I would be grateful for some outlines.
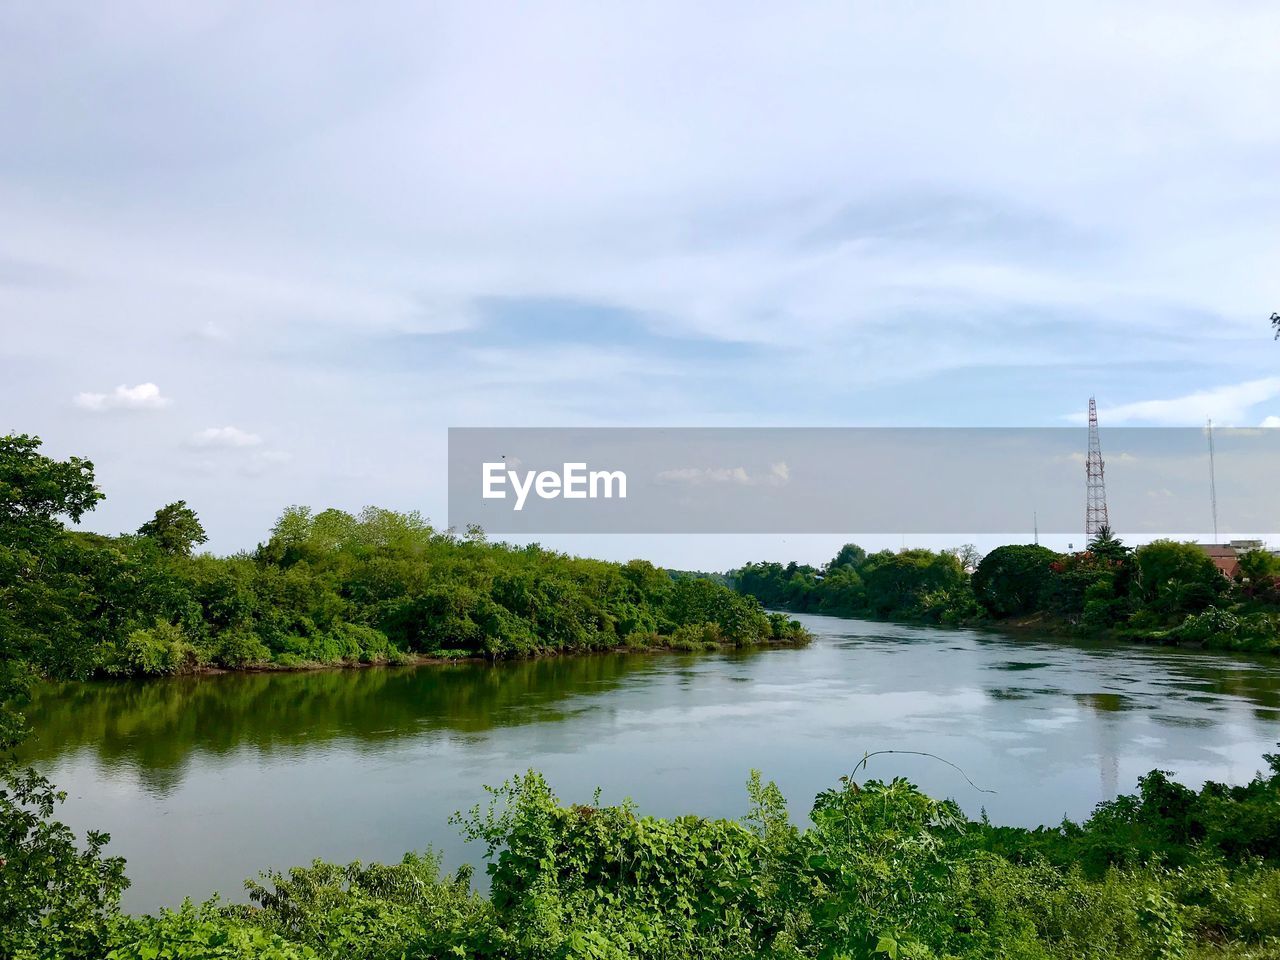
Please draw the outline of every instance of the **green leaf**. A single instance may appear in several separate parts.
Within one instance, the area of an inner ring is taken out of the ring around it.
[[[874,952],[887,955],[892,960],[898,960],[900,952],[900,946],[898,941],[891,936],[886,935],[882,935],[878,941]]]

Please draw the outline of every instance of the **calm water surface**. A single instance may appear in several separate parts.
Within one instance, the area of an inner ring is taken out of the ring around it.
[[[779,783],[801,819],[815,793],[835,783],[867,750],[923,750],[946,757],[992,794],[980,793],[952,768],[924,758],[888,755],[870,761],[873,776],[906,775],[934,794],[952,796],[972,815],[985,808],[996,821],[1028,825],[1084,816],[1100,800],[1133,788],[1138,776],[1156,766],[1171,770],[1184,782],[1248,780],[1280,738],[1280,662],[1160,649],[1085,645],[819,617],[801,617],[819,639],[809,648],[720,655],[608,655],[489,665],[474,664],[45,686],[29,714],[36,734],[28,756],[70,794],[61,816],[80,830],[95,826],[112,833],[111,851],[127,857],[132,884],[125,906],[137,912],[219,892],[239,899],[242,880],[262,869],[325,859],[398,859],[407,849],[435,846],[451,865],[478,858],[446,821],[451,813],[484,799],[482,788],[532,767],[542,771],[565,800],[585,800],[600,785],[606,802],[632,797],[646,813],[739,815],[747,808],[743,783],[754,766]]]

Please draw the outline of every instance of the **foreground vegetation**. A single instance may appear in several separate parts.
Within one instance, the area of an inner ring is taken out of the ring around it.
[[[981,558],[972,547],[940,552],[918,549],[870,554],[850,543],[822,568],[799,564],[753,563],[729,574],[736,589],[770,607],[792,611],[957,624],[990,622],[1010,624],[1034,623],[1040,630],[1058,628],[1081,634],[1233,650],[1280,653],[1280,558],[1260,549],[1239,556],[1240,574],[1229,580],[1197,544],[1161,540],[1132,549],[1105,530],[1080,553],[1060,554],[1039,545],[1004,545]]]
[[[248,882],[250,905],[192,904],[157,916],[131,917],[117,911],[124,867],[93,846],[78,854],[48,821],[24,820],[5,802],[3,849],[12,858],[0,878],[0,956],[135,959],[197,958],[368,958],[617,958],[1064,958],[1274,957],[1280,955],[1280,757],[1269,756],[1270,772],[1239,788],[1210,783],[1196,793],[1154,772],[1142,780],[1139,793],[1104,804],[1084,823],[1025,831],[966,819],[952,802],[932,800],[906,781],[844,780],[815,799],[806,829],[792,824],[778,789],[752,775],[747,814],[740,820],[644,817],[629,806],[563,805],[533,771],[491,792],[490,803],[455,818],[465,835],[486,845],[489,893],[476,892],[467,867],[447,876],[431,852],[406,856],[398,865],[314,864]]]

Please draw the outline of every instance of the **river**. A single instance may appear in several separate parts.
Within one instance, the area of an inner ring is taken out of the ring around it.
[[[814,794],[850,771],[864,752],[891,749],[933,752],[964,770],[924,757],[888,754],[869,761],[872,777],[907,776],[934,794],[954,797],[971,815],[985,808],[995,821],[1027,825],[1085,816],[1098,801],[1133,789],[1138,776],[1155,767],[1171,770],[1185,783],[1248,780],[1280,738],[1280,661],[1157,648],[1074,643],[804,615],[817,640],[808,648],[697,655],[594,655],[488,665],[479,663],[45,685],[28,712],[34,734],[25,755],[70,795],[59,815],[78,830],[101,828],[113,835],[108,851],[127,857],[132,881],[124,906],[137,912],[213,894],[241,900],[243,879],[260,871],[327,859],[386,860],[431,845],[444,854],[447,867],[478,858],[447,822],[450,813],[484,800],[483,787],[533,767],[543,772],[563,799],[587,802],[598,785],[606,803],[632,797],[644,812],[737,816],[746,810],[745,782],[752,767],[778,782],[801,820]]]

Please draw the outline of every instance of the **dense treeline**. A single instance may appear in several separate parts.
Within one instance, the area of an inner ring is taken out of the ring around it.
[[[736,589],[769,607],[793,611],[951,623],[1034,620],[1040,627],[1064,626],[1085,633],[1168,643],[1190,643],[1225,649],[1280,652],[1280,558],[1261,549],[1239,555],[1239,574],[1231,579],[1222,574],[1204,550],[1195,544],[1160,539],[1133,550],[1105,529],[1082,552],[1062,555],[1039,545],[1005,545],[980,558],[972,546],[942,552],[920,549],[870,554],[849,543],[823,568],[797,564],[751,563],[729,575]]]
[[[705,579],[672,576],[646,562],[612,563],[486,542],[476,529],[463,538],[434,529],[418,515],[368,507],[357,516],[340,510],[287,509],[258,549],[226,558],[192,552],[206,537],[196,514],[183,502],[167,505],[133,535],[110,537],[66,530],[57,516],[77,518],[101,497],[93,486],[92,465],[81,461],[57,462],[43,457],[34,438],[0,438],[0,507],[12,515],[0,527],[0,597],[12,626],[27,639],[0,652],[56,676],[184,673],[210,666],[223,667],[393,661],[411,655],[514,657],[626,647],[666,646],[685,649],[804,640],[803,630],[783,616],[767,616],[756,601]],[[47,496],[47,504],[24,506],[31,496]],[[37,535],[27,521],[43,510]]]
[[[861,548],[849,543],[822,569],[807,565],[770,562],[749,564],[731,574],[731,581],[740,592],[758,598],[766,607],[838,615],[918,618],[952,623],[974,617],[979,613],[962,561],[953,553],[938,553],[924,549],[879,552],[869,555]]]

